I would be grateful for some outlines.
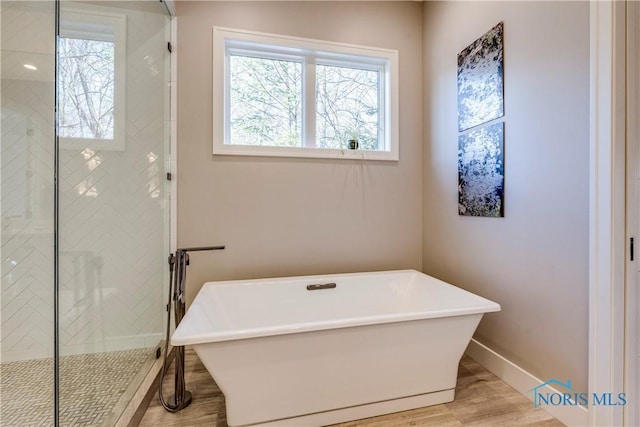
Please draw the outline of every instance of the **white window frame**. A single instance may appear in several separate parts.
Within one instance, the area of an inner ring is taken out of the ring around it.
[[[353,45],[213,26],[213,155],[269,156],[380,160],[399,161],[398,102],[398,51],[394,50]],[[272,59],[302,60],[303,68],[303,112],[302,147],[257,146],[229,144],[229,57],[230,53],[246,52],[250,50],[262,57]],[[315,148],[315,63],[322,65],[351,66],[361,69],[379,70],[381,75],[379,99],[379,142],[385,148],[380,150],[367,150],[329,149]]]
[[[113,139],[84,138],[68,137],[59,137],[60,149],[81,149],[89,148],[93,150],[125,151],[125,131],[126,127],[125,118],[126,101],[125,97],[126,79],[126,15],[122,14],[102,12],[91,12],[69,9],[65,7],[61,13],[59,37],[64,38],[75,38],[80,39],[114,41],[114,126]],[[113,28],[113,34],[107,33],[102,29],[105,25]]]

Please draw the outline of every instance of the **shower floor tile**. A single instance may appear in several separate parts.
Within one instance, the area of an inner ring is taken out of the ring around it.
[[[60,358],[60,426],[86,426],[113,425],[120,414],[113,411],[125,393],[132,388],[131,384],[145,365],[154,359],[155,348],[67,356]],[[0,426],[53,426],[53,359],[40,359],[0,364]]]

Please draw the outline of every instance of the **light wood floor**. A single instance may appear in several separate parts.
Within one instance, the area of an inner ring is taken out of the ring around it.
[[[435,426],[439,427],[482,426],[514,426],[559,427],[564,425],[542,409],[533,409],[533,403],[465,355],[460,364],[454,402],[340,424],[333,427],[382,427]],[[227,427],[223,395],[191,348],[186,349],[186,377],[187,389],[193,393],[193,401],[190,406],[177,413],[166,412],[158,402],[157,393],[139,425],[152,427],[161,426],[198,426]],[[172,394],[173,381],[171,375],[165,379],[165,396]]]

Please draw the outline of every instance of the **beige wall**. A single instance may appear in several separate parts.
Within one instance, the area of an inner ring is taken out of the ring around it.
[[[192,254],[187,296],[190,301],[204,281],[211,280],[401,268],[416,268],[501,303],[503,312],[485,316],[475,338],[543,379],[571,379],[577,390],[587,391],[588,278],[588,78],[588,3],[579,2],[338,2],[179,2],[178,7],[178,103],[179,173],[178,225],[179,245],[227,244],[226,252]],[[216,25],[397,49],[400,53],[400,111],[401,159],[399,163],[212,156],[211,151],[211,27]],[[457,133],[456,54],[501,20],[505,22],[505,219],[459,217],[457,213]]]
[[[503,312],[485,316],[476,335],[477,339],[542,379],[571,379],[577,390],[587,391],[588,281],[589,32],[589,5],[584,2],[426,2],[424,6],[425,135],[424,162],[424,225],[423,268],[425,272],[499,302]],[[505,219],[461,217],[457,215],[457,134],[456,54],[500,21],[504,21],[505,79]]]
[[[181,246],[227,244],[227,251],[214,253],[193,253],[188,275],[188,300],[192,299],[202,283],[208,280],[408,268],[420,269],[422,262],[422,147],[423,143],[422,78],[422,5],[414,2],[373,3],[301,2],[272,3],[180,1],[177,5],[178,27],[178,242]],[[400,87],[400,162],[384,162],[212,156],[212,29],[214,25],[395,49],[399,49]]]

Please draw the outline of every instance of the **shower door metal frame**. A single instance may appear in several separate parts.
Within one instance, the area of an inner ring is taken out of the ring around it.
[[[59,182],[58,178],[59,174],[59,144],[58,119],[58,90],[57,86],[58,78],[58,42],[60,31],[60,0],[55,0],[55,19],[54,70],[55,74],[54,79],[54,164],[54,225],[53,225],[54,237],[54,346],[54,426],[59,427],[60,399],[59,400],[60,391],[60,361],[59,308],[59,292],[60,288],[59,273]]]

